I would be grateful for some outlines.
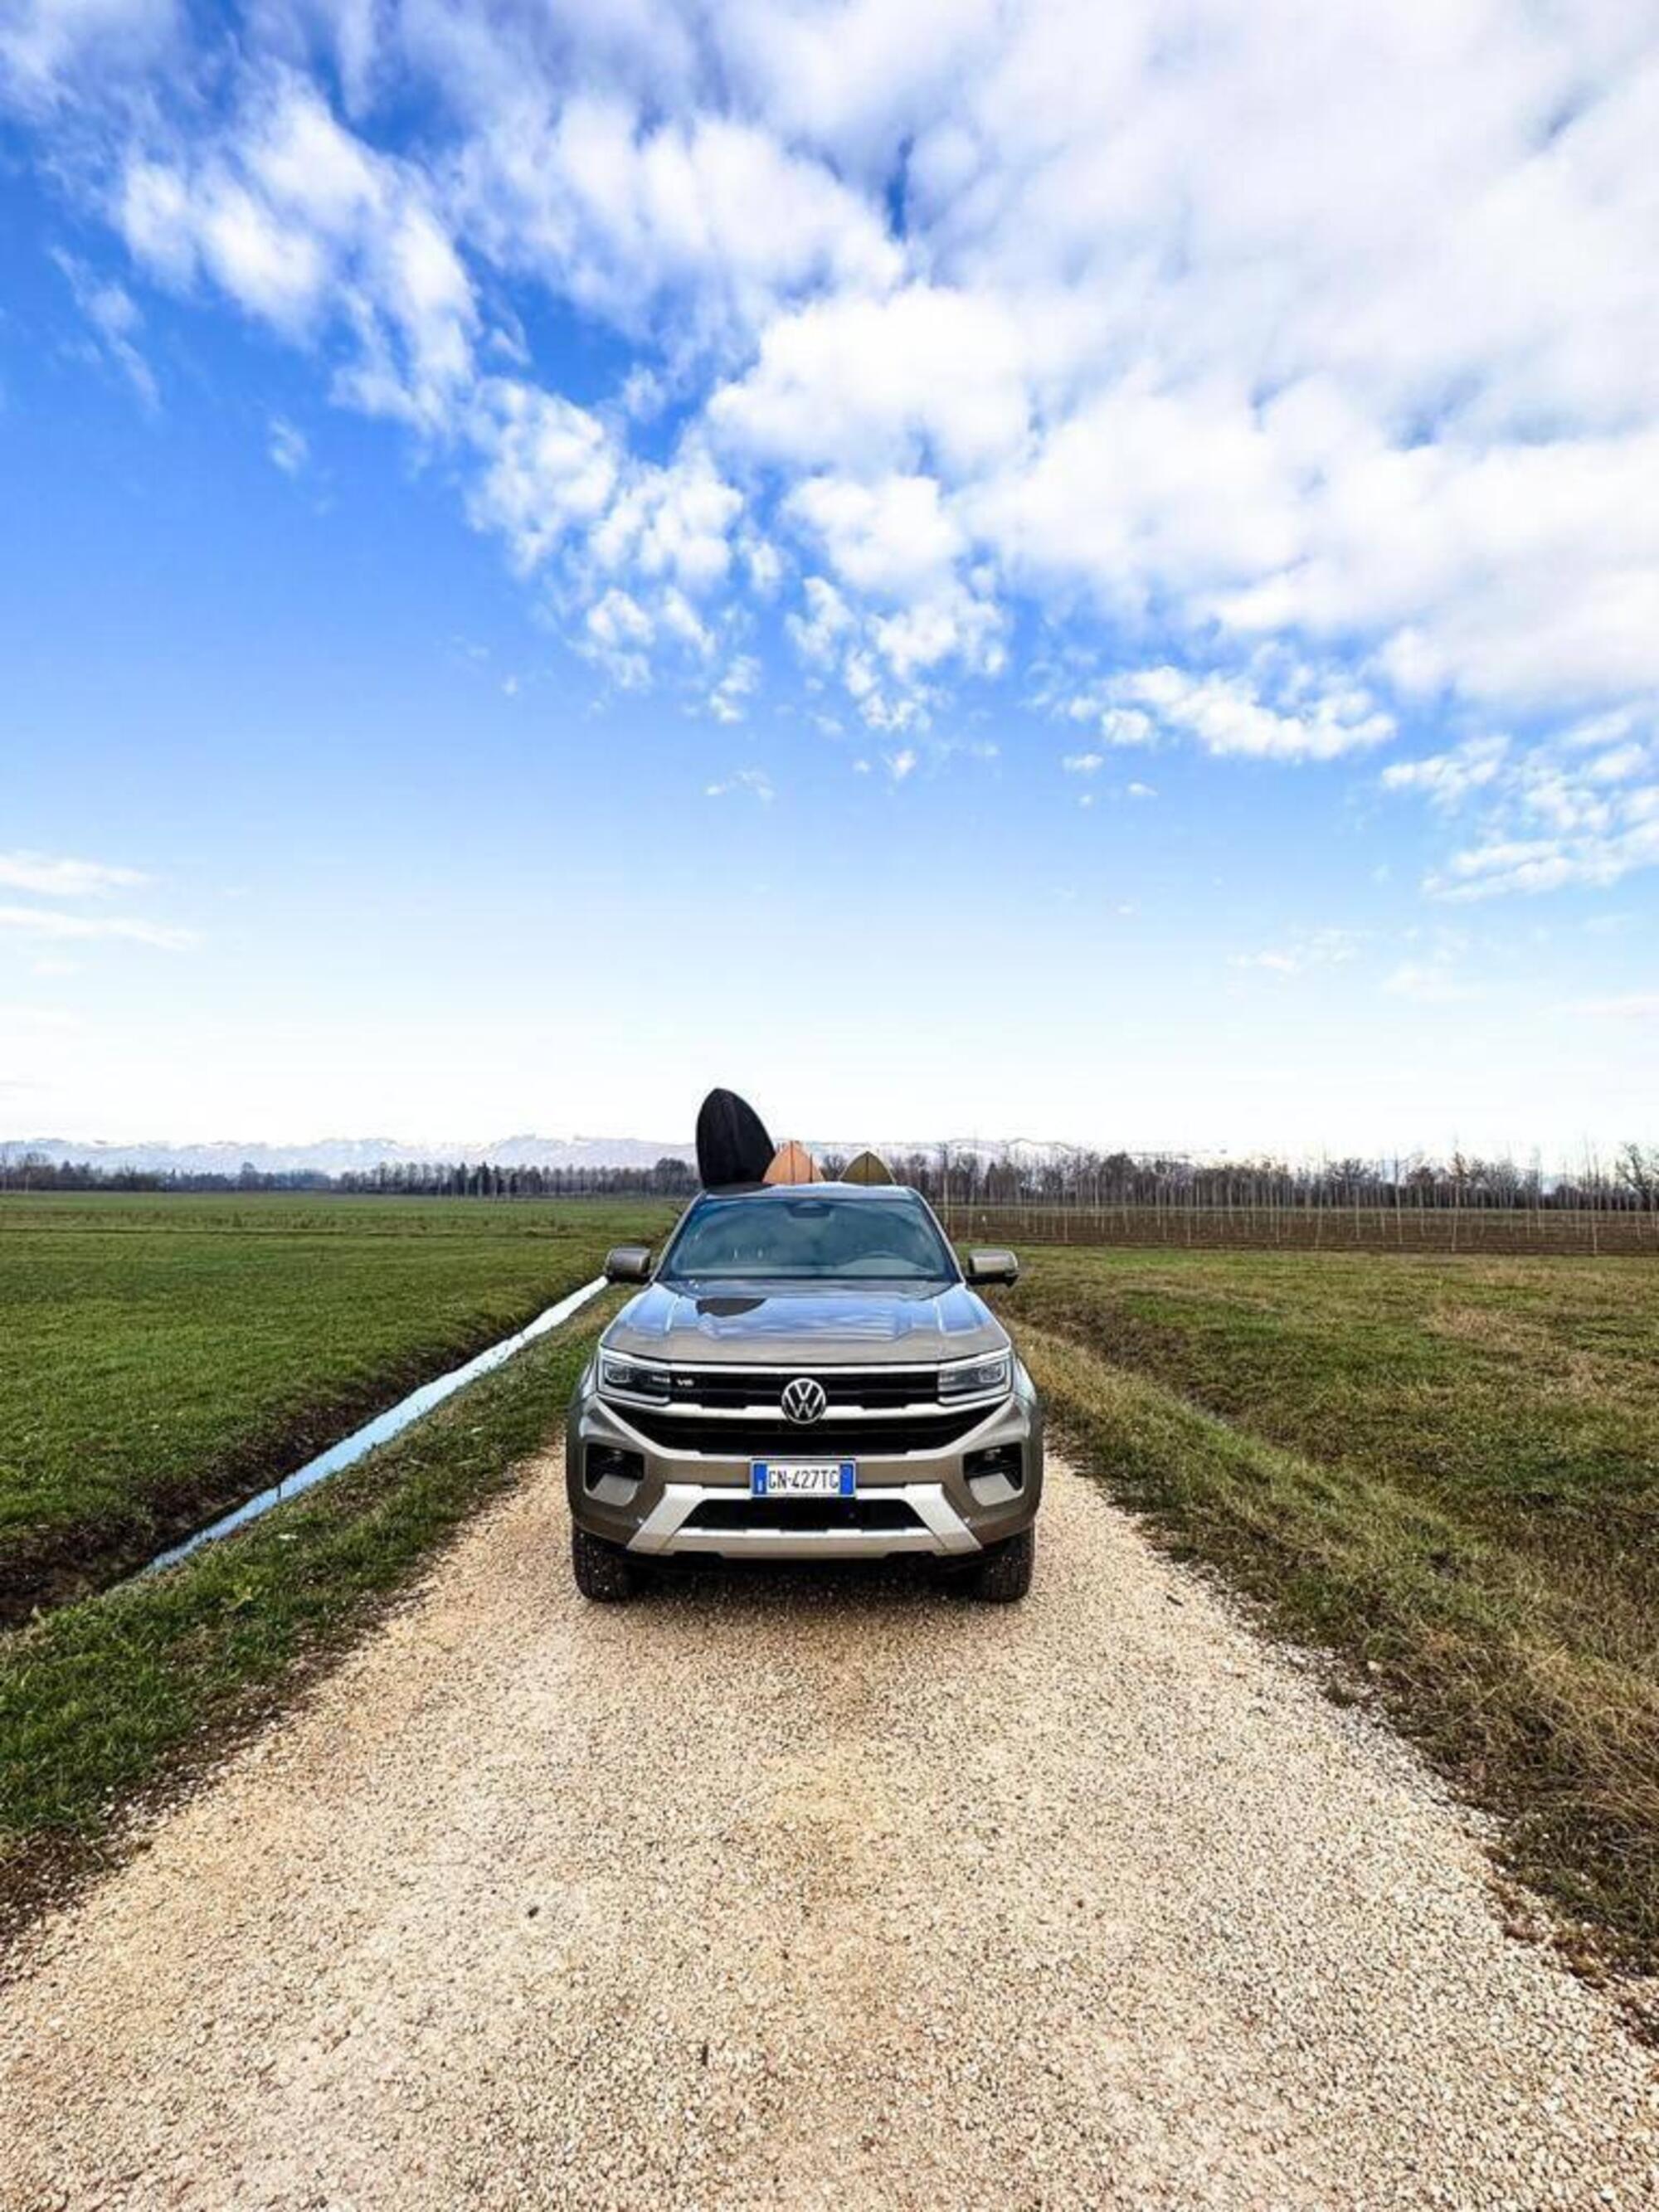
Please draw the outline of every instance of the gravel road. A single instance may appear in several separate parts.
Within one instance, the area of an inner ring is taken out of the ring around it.
[[[1659,2205],[1656,2072],[1597,1996],[1501,1931],[1477,1839],[1385,1735],[1330,1705],[1077,1476],[1055,1472],[1036,1593],[1022,1609],[985,1611],[917,1586],[710,1577],[624,1611],[585,1610],[568,1587],[559,1468],[550,1459],[447,1555],[425,1590],[291,1716],[154,1830],[151,1847],[34,1936],[0,2002],[0,2201],[7,2206],[507,2206],[1329,2207]]]

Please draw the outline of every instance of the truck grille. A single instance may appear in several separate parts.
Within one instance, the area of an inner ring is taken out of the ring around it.
[[[960,1412],[837,1422],[832,1415],[811,1425],[796,1425],[779,1418],[738,1420],[689,1413],[649,1412],[632,1405],[615,1408],[632,1427],[654,1443],[669,1449],[738,1459],[775,1455],[799,1459],[884,1457],[946,1447],[970,1432],[992,1408],[982,1404]]]
[[[824,1390],[830,1408],[877,1409],[915,1404],[937,1405],[939,1399],[938,1370],[890,1369],[795,1369],[759,1371],[674,1370],[670,1376],[670,1401],[672,1406],[716,1408],[753,1407],[776,1407],[784,1385],[799,1376],[816,1380]]]

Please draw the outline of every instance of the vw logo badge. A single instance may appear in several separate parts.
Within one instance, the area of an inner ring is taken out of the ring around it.
[[[810,1377],[798,1377],[787,1383],[781,1394],[781,1408],[787,1419],[794,1424],[805,1425],[817,1421],[826,1410],[828,1401],[825,1391],[818,1382]]]

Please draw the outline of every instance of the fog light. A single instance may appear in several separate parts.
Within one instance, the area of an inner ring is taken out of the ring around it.
[[[638,1453],[600,1442],[586,1445],[583,1468],[584,1485],[588,1492],[617,1503],[625,1502],[644,1474],[643,1456]]]
[[[963,1456],[963,1473],[980,1503],[996,1503],[1021,1491],[1024,1484],[1024,1453],[1022,1445],[1015,1441],[969,1452]]]

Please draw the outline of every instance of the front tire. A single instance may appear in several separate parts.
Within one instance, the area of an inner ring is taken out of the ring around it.
[[[640,1582],[637,1566],[623,1548],[573,1524],[571,1550],[573,1575],[579,1592],[585,1599],[599,1603],[622,1603],[634,1595]]]
[[[967,1580],[970,1594],[980,1601],[1001,1604],[1016,1602],[1026,1597],[1031,1584],[1036,1555],[1036,1530],[1034,1525],[986,1550],[974,1565]]]

